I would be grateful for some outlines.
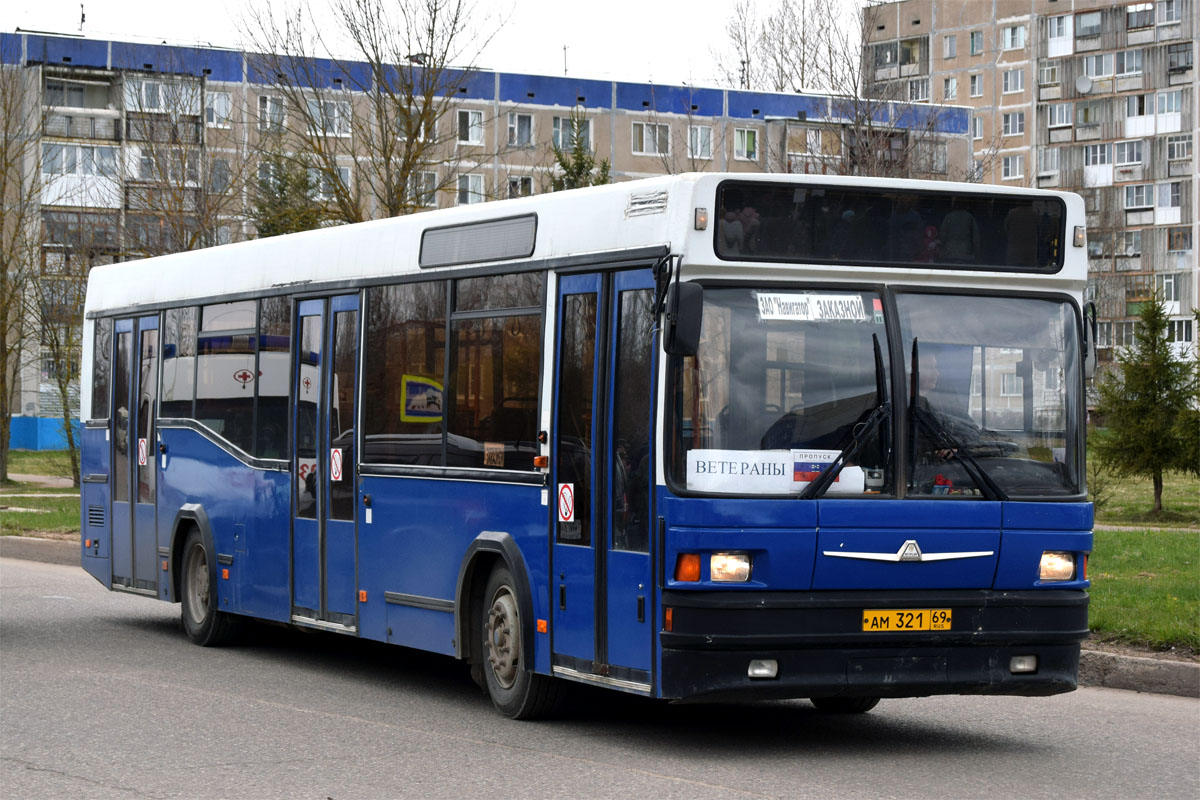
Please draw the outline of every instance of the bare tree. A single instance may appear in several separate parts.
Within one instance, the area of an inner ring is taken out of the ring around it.
[[[42,120],[39,71],[19,66],[20,60],[4,52],[0,58],[0,233],[0,483],[8,480],[8,457],[11,439],[11,422],[18,399],[19,376],[28,352],[25,346],[32,328],[27,309],[29,283],[36,274],[39,255],[38,236],[38,215],[41,197],[41,187],[38,145]],[[8,37],[5,46],[19,47],[15,37]]]
[[[830,63],[832,53],[827,45],[839,35],[839,25],[845,25],[845,3],[834,0],[780,0],[763,12],[754,0],[736,0],[726,24],[727,44],[723,50],[712,52],[719,82],[745,89],[781,92],[833,90],[827,82],[835,65]]]
[[[486,141],[491,104],[463,105],[478,74],[472,71],[474,59],[491,37],[488,18],[468,0],[328,0],[327,9],[338,30],[323,30],[315,24],[313,9],[306,1],[281,14],[265,9],[249,11],[241,27],[251,49],[251,70],[270,81],[257,99],[259,142],[269,142],[268,149],[307,161],[330,219],[345,222],[401,215],[423,208],[428,197],[455,187],[459,170],[489,162],[505,144]],[[337,55],[340,46],[350,49],[348,60]]]

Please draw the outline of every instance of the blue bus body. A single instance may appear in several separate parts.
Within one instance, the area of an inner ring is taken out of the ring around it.
[[[806,697],[833,700],[956,693],[1043,695],[1075,688],[1080,641],[1087,633],[1086,555],[1092,549],[1092,511],[1082,487],[1079,421],[1045,422],[1067,440],[1061,452],[1033,446],[1020,468],[1072,476],[1050,497],[1031,497],[1005,483],[995,495],[968,465],[938,467],[937,483],[955,486],[954,498],[912,482],[916,468],[892,459],[883,478],[858,457],[869,485],[854,496],[782,496],[736,480],[707,489],[684,452],[716,442],[729,417],[703,416],[682,359],[663,350],[662,271],[679,249],[650,234],[646,245],[592,258],[546,255],[519,266],[543,276],[538,304],[485,312],[445,302],[449,316],[427,326],[428,362],[446,364],[424,384],[435,406],[428,423],[398,422],[390,411],[413,406],[377,347],[388,270],[281,293],[271,278],[230,298],[198,287],[173,302],[113,301],[96,282],[89,304],[87,374],[96,385],[82,433],[82,565],[104,586],[183,604],[190,635],[215,620],[247,617],[325,630],[440,653],[480,665],[503,713],[527,717],[545,709],[519,693],[576,680],[659,698]],[[204,349],[208,309],[272,296],[286,309],[286,338],[268,340],[266,300],[254,307],[244,370],[215,360],[228,343]],[[163,362],[197,347],[208,368],[178,360],[173,369],[227,371],[227,411],[204,410],[200,389],[167,387]],[[489,372],[512,364],[476,354],[533,334],[537,363],[519,392]],[[883,287],[872,323],[869,291],[860,292],[868,323],[898,340],[906,288],[891,288],[877,269],[861,285]],[[479,276],[505,276],[511,262],[487,270],[474,265],[426,270],[418,278],[461,299]],[[887,344],[877,385],[899,406],[910,387],[901,346]],[[1055,298],[1068,317],[1077,306],[1079,275],[1065,281],[1062,271],[1044,286],[1023,275],[1011,281]],[[290,342],[287,387],[265,389],[266,349]],[[1025,433],[1043,424],[1030,422],[1034,356],[1044,361],[1045,342],[1030,340],[1024,365]],[[198,334],[182,345],[168,307],[201,307]],[[908,614],[946,613],[946,627],[870,630]],[[786,458],[787,451],[756,444],[765,424],[754,428],[753,444],[704,452]],[[731,554],[748,566],[745,580],[717,580],[713,557]],[[1045,553],[1068,554],[1077,567],[1048,581],[1038,570]],[[626,340],[646,349],[633,379],[622,361]],[[1077,343],[1064,351],[1066,380],[1080,382]],[[550,200],[538,197],[539,231],[554,231]],[[686,210],[716,202],[687,181]],[[1064,390],[1066,416],[1079,415],[1081,386]],[[786,286],[786,269],[772,265],[758,285]],[[243,246],[271,253],[258,243],[207,251],[213,265]],[[1007,463],[987,455],[977,460],[1004,480]],[[961,343],[943,335],[943,373]],[[404,243],[376,225],[372,234],[400,253]],[[829,283],[857,298],[853,274]],[[174,392],[185,392],[188,412],[168,411]],[[506,414],[525,426],[515,437],[502,433]],[[725,283],[696,270],[713,298]],[[506,204],[465,220],[505,217]],[[514,671],[494,665],[502,653],[519,660]],[[675,281],[687,276],[687,256],[676,260]],[[242,419],[255,421],[247,439],[235,431]],[[894,408],[892,425],[918,427]],[[331,247],[341,248],[356,235],[350,226]],[[1081,253],[1068,252],[1067,272],[1077,268]],[[374,407],[393,391],[401,405]],[[992,355],[975,344],[976,367]],[[643,442],[628,431],[651,431]]]

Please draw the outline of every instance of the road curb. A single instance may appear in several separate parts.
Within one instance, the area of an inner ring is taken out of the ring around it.
[[[1146,658],[1084,649],[1081,653],[1079,669],[1079,685],[1112,688],[1196,698],[1200,698],[1200,663]]]
[[[1079,685],[1112,688],[1188,697],[1200,697],[1200,663],[1152,659],[1083,649],[1081,653],[1079,669]],[[80,564],[79,542],[54,540],[17,536],[0,536],[0,557],[13,558],[76,566]]]

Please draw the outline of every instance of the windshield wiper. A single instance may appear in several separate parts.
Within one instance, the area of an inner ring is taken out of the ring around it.
[[[821,496],[832,483],[849,460],[854,459],[870,440],[873,433],[885,419],[890,417],[892,405],[888,396],[880,345],[877,334],[872,334],[876,380],[877,397],[880,401],[863,422],[856,426],[853,439],[821,473],[798,495],[798,499],[807,499]]]
[[[919,358],[918,341],[914,337],[912,349],[912,374],[910,388],[909,423],[909,486],[915,489],[914,481],[916,468],[916,430],[919,425],[927,437],[936,444],[933,450],[946,450],[961,463],[964,469],[988,500],[1008,500],[1007,495],[979,464],[963,445],[954,438],[931,410],[920,407],[922,398],[919,391]]]

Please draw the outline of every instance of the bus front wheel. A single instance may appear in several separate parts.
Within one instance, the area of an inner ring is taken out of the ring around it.
[[[182,622],[186,634],[193,642],[202,646],[214,646],[230,641],[234,632],[234,624],[229,614],[218,611],[215,573],[211,556],[199,530],[192,527],[186,538],[183,550],[181,585]]]
[[[871,710],[879,703],[880,698],[876,697],[814,697],[809,700],[818,710],[827,713],[845,714],[864,713]]]
[[[519,599],[512,576],[507,566],[500,564],[493,569],[486,586],[480,618],[482,631],[482,669],[487,690],[497,710],[509,718],[527,719],[545,715],[557,705],[561,691],[559,682],[547,676],[534,673],[528,663],[530,656],[523,641]]]

